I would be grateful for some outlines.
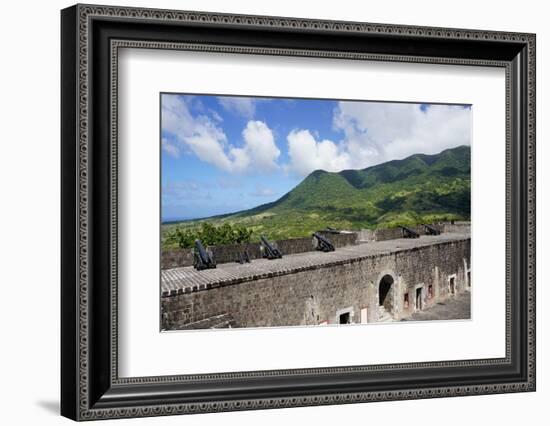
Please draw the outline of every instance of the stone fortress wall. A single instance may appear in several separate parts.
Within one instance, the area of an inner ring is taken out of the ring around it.
[[[401,228],[391,228],[389,229],[365,230],[350,232],[333,233],[325,231],[319,231],[320,234],[328,238],[335,247],[339,248],[363,242],[372,242],[400,238],[402,234]],[[217,263],[227,263],[236,261],[239,253],[247,251],[250,259],[261,259],[260,242],[255,243],[223,245],[210,247]],[[177,249],[163,250],[161,254],[161,269],[166,269],[193,265],[193,248],[181,248]],[[275,243],[283,254],[291,254],[302,253],[315,250],[313,246],[311,237],[297,238],[276,241]],[[454,222],[452,223],[441,223],[431,225],[442,232],[469,232],[470,222]],[[424,226],[417,226],[409,228],[420,234],[424,233]]]
[[[331,253],[311,252],[289,255],[277,260],[258,259],[246,265],[233,264],[219,265],[216,270],[196,271],[191,267],[169,269],[162,273],[161,321],[163,330],[203,328],[284,326],[364,323],[399,320],[409,317],[413,312],[427,308],[471,289],[469,225],[453,224],[450,231],[437,236],[422,235],[419,239],[400,238],[366,242],[357,234],[358,243],[340,248]]]

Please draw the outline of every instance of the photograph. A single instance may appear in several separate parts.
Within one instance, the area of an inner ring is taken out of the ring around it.
[[[162,92],[160,96],[160,127],[159,131],[160,167],[160,331],[303,326],[330,326],[398,323],[471,319],[472,276],[471,259],[471,162],[473,105],[345,99],[325,99]]]
[[[242,424],[245,415],[255,424],[281,424],[278,410],[301,406],[296,423],[307,423],[324,406],[326,425],[354,417],[387,422],[389,406],[398,421],[426,423],[428,410],[438,422],[452,412],[457,425],[471,423],[469,416],[490,404],[500,424],[519,424],[549,396],[539,392],[536,303],[536,266],[538,237],[536,191],[546,186],[537,179],[537,75],[545,75],[545,62],[536,51],[550,35],[542,15],[528,6],[495,12],[493,6],[472,14],[472,7],[454,8],[452,15],[437,7],[402,6],[314,3],[229,5],[209,0],[210,6],[186,4],[186,10],[170,9],[174,4],[132,5],[67,4],[48,19],[45,9],[33,24],[54,41],[51,52],[40,43],[35,55],[20,55],[21,41],[14,43],[17,61],[41,63],[60,55],[47,78],[32,79],[15,66],[18,76],[8,88],[21,103],[28,99],[58,100],[61,108],[48,108],[29,124],[17,125],[8,145],[21,148],[21,155],[7,155],[13,190],[25,202],[13,203],[14,218],[6,224],[36,223],[37,206],[57,206],[52,218],[57,225],[37,227],[57,235],[36,240],[46,244],[59,239],[57,258],[39,255],[34,269],[59,273],[60,292],[43,285],[19,285],[23,271],[29,270],[29,247],[18,226],[8,226],[18,241],[9,251],[23,254],[21,265],[13,264],[13,287],[47,292],[48,298],[29,296],[57,315],[51,323],[59,338],[41,331],[32,339],[21,339],[21,330],[32,330],[49,315],[25,315],[13,297],[5,297],[22,323],[8,328],[32,355],[43,341],[58,342],[50,358],[36,364],[53,379],[38,384],[53,383],[62,417],[78,421],[170,416],[204,414],[215,422]],[[21,142],[21,129],[38,132],[39,162],[28,167],[30,144]],[[41,165],[54,177],[58,201],[46,193]],[[60,148],[45,148],[47,128],[60,134]],[[12,108],[21,124],[29,119],[22,108]],[[22,404],[13,409],[15,417],[30,413]],[[17,184],[23,169],[28,180],[28,189]],[[43,397],[39,407],[53,407],[54,399]],[[21,96],[21,87],[29,86],[32,97]],[[27,383],[14,375],[16,387]]]

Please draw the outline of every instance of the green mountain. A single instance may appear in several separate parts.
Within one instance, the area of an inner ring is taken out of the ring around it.
[[[277,239],[304,236],[328,226],[336,228],[349,229],[388,227],[444,220],[470,218],[470,146],[461,146],[433,155],[416,154],[402,160],[395,160],[360,170],[346,170],[336,173],[320,170],[314,171],[292,190],[276,201],[236,213],[196,221],[181,223],[180,227],[189,228],[206,221],[214,225],[224,223],[236,224],[245,226],[253,231],[253,236],[266,235],[270,238]],[[171,228],[179,225],[165,225]]]

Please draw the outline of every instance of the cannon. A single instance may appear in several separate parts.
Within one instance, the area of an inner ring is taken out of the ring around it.
[[[403,238],[419,238],[420,236],[417,232],[411,229],[404,226],[400,226],[402,233]]]
[[[247,250],[243,251],[245,252],[240,252],[237,261],[237,263],[243,264],[246,263],[250,263],[250,259],[249,254]]]
[[[214,259],[213,253],[209,250],[205,249],[202,243],[199,239],[195,239],[195,247],[193,251],[193,265],[195,269],[200,270],[208,269],[212,269],[216,268],[216,263]]]
[[[263,257],[269,259],[269,260],[278,259],[282,258],[282,254],[278,249],[275,244],[271,244],[264,236],[260,236],[261,242],[261,249],[263,253]]]
[[[441,231],[433,226],[427,224],[423,224],[424,227],[427,235],[440,235],[441,233]]]
[[[318,233],[317,232],[312,234],[314,243],[316,250],[327,252],[335,251],[335,247],[334,246],[329,240]]]

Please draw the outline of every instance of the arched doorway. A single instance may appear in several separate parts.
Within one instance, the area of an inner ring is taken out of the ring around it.
[[[391,312],[392,302],[392,296],[391,291],[394,280],[392,276],[387,274],[381,278],[379,285],[379,306],[383,307],[389,312]]]

